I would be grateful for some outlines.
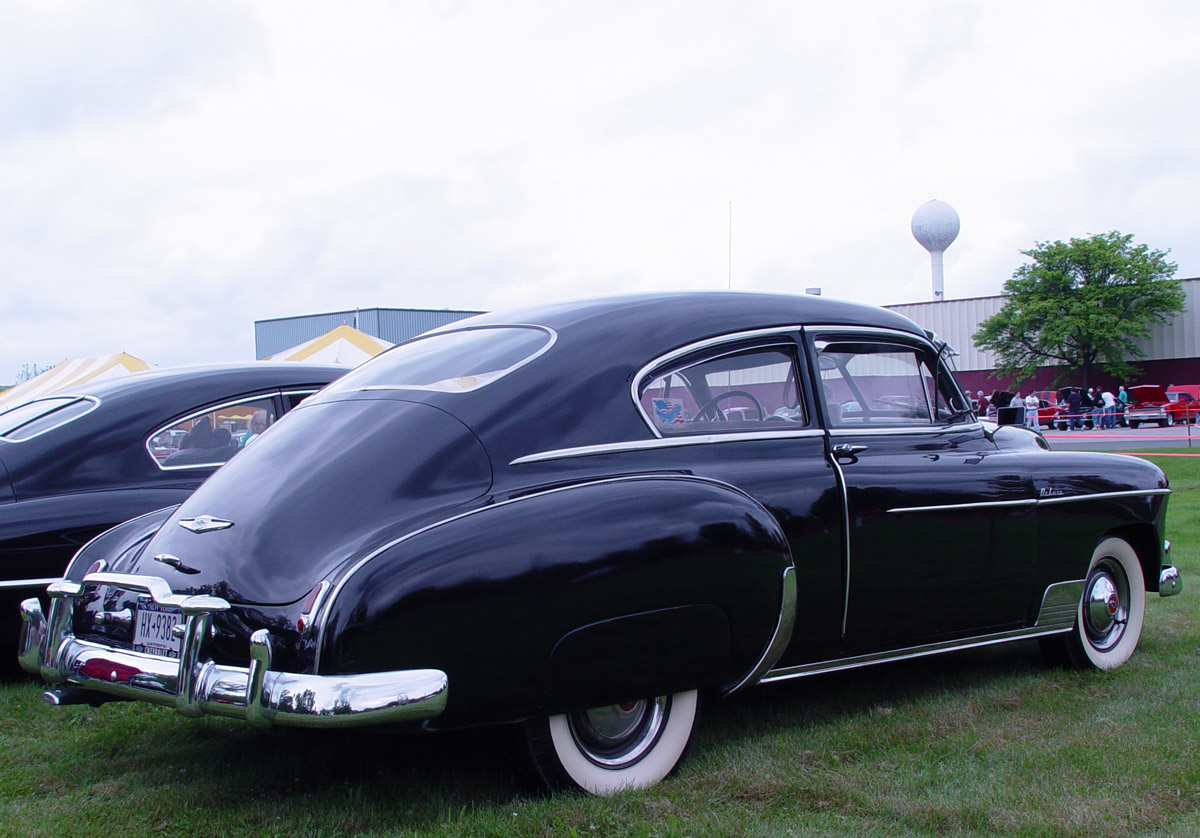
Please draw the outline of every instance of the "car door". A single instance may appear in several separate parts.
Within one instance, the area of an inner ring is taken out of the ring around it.
[[[1031,477],[1017,455],[999,450],[971,412],[934,346],[914,336],[875,330],[834,329],[808,331],[809,351],[827,433],[828,455],[844,491],[845,555],[843,634],[847,645],[864,650],[894,649],[955,637],[985,633],[1024,623],[1036,567],[1036,505]]]

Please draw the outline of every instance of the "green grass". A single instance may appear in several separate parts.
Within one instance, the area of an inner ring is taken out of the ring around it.
[[[532,794],[519,766],[520,742],[513,730],[493,729],[429,736],[367,730],[337,734],[254,728],[220,719],[187,720],[168,710],[137,704],[53,709],[39,701],[40,688],[31,683],[0,684],[0,836],[443,836],[863,836],[988,835],[1049,836],[1200,835],[1200,458],[1156,458],[1173,480],[1168,524],[1175,562],[1185,576],[1184,593],[1169,599],[1150,597],[1141,645],[1129,664],[1112,673],[1070,673],[1045,669],[1035,643],[1018,643],[756,688],[732,699],[707,703],[695,742],[676,774],[654,789],[603,799]]]

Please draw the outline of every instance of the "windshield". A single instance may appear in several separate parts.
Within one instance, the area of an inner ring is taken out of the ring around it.
[[[503,326],[499,327],[481,327],[436,333],[401,344],[365,363],[326,389],[326,394],[374,389],[411,389],[447,392],[467,392],[487,385],[542,354],[555,342],[556,334],[548,328],[533,326]]]

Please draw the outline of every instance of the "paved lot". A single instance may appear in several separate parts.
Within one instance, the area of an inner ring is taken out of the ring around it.
[[[1181,425],[1168,428],[1142,426],[1137,429],[1119,428],[1108,430],[1044,431],[1044,436],[1054,450],[1122,450],[1137,449],[1158,450],[1174,453],[1200,455],[1200,426]]]

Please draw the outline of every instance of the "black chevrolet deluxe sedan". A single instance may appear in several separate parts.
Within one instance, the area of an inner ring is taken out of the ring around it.
[[[123,521],[160,508],[179,504],[224,462],[299,401],[346,372],[345,367],[258,363],[250,364],[175,368],[141,373],[82,386],[0,410],[0,647],[8,657],[19,640],[19,603],[60,577],[73,555],[91,538]]]
[[[757,684],[1023,638],[1038,638],[1051,660],[1074,667],[1114,668],[1130,658],[1141,633],[1147,593],[1174,594],[1182,585],[1163,540],[1168,483],[1158,468],[1134,457],[1053,451],[1032,430],[983,423],[972,413],[947,364],[950,348],[895,312],[820,298],[712,291],[653,294],[554,305],[464,320],[398,345],[309,398],[181,504],[125,523],[93,540],[49,588],[50,610],[26,600],[20,661],[53,685],[46,698],[59,705],[129,698],[266,725],[321,727],[402,723],[433,730],[493,723],[522,724],[536,769],[548,784],[602,793],[655,783],[675,767],[692,733],[700,694],[724,696]]]

